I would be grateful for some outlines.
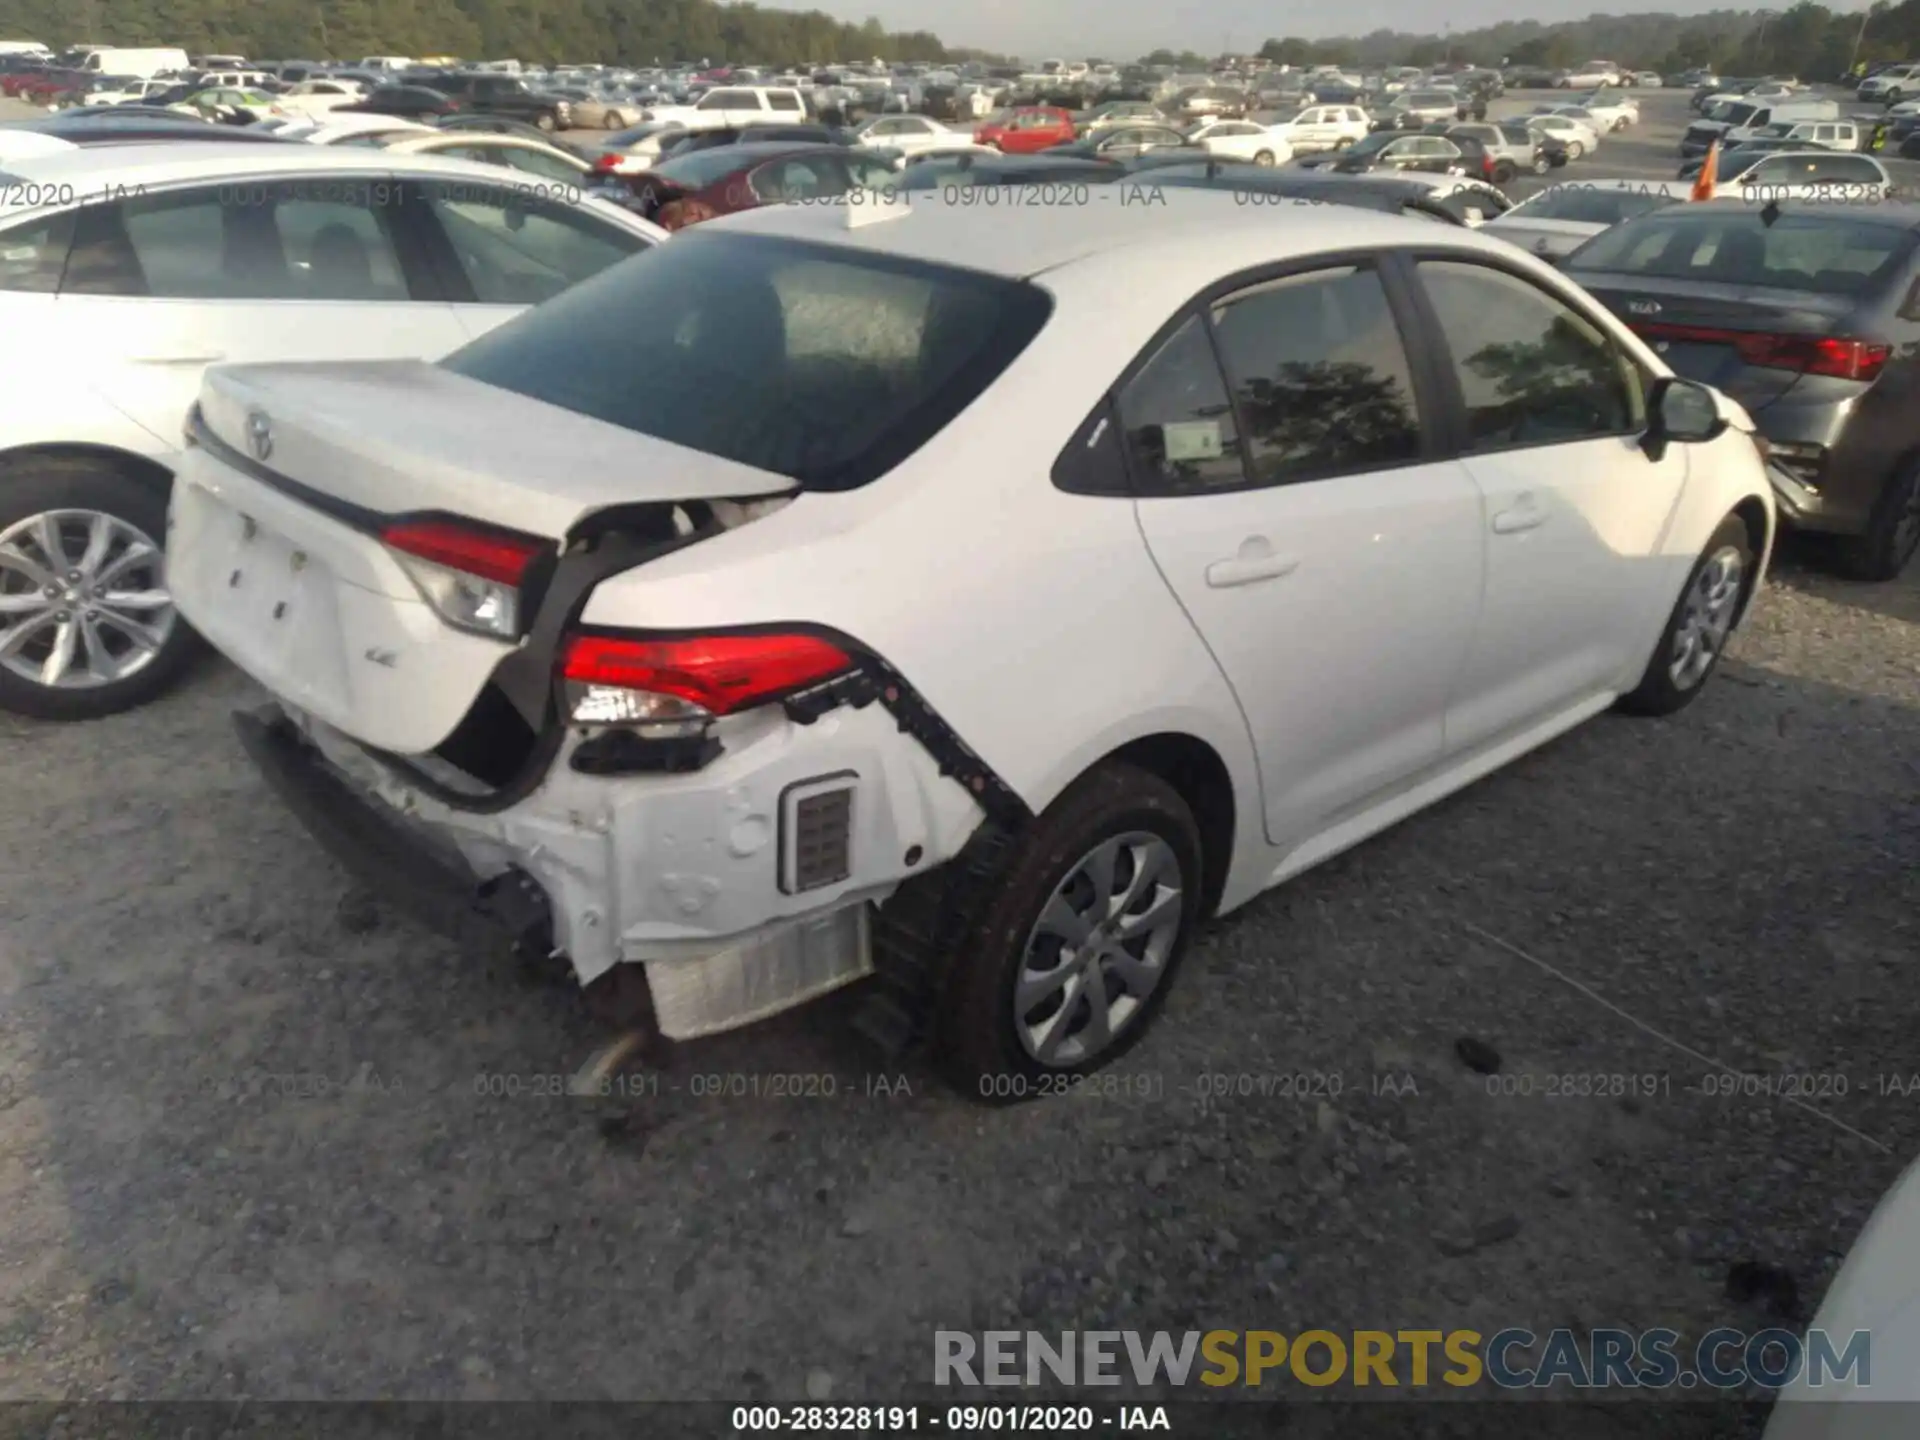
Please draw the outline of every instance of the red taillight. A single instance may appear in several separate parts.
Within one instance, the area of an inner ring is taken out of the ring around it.
[[[621,158],[611,153],[600,155],[595,162],[594,169],[601,172],[611,172],[617,170]]]
[[[544,542],[446,521],[404,522],[388,527],[380,537],[387,547],[430,563],[504,585],[520,585],[530,565],[547,546]]]
[[[1881,343],[1849,338],[1773,334],[1684,325],[1642,324],[1632,327],[1645,339],[1667,342],[1721,344],[1732,346],[1745,364],[1763,368],[1778,368],[1813,375],[1861,381],[1875,380],[1891,357],[1891,347]]]
[[[1483,154],[1481,167],[1483,175],[1489,181],[1493,180],[1496,174],[1496,166],[1491,155]]]
[[[827,641],[806,634],[779,633],[663,639],[578,634],[568,640],[558,666],[562,678],[578,684],[638,691],[681,699],[715,716],[736,712],[847,671],[853,662],[845,652]]]

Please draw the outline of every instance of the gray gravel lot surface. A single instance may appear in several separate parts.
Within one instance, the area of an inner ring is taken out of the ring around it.
[[[225,723],[251,687],[213,661],[151,710],[70,728],[0,722],[0,1397],[930,1399],[933,1329],[1671,1326],[1686,1333],[1772,1321],[1722,1295],[1728,1265],[1749,1259],[1786,1267],[1810,1310],[1878,1195],[1920,1147],[1913,971],[1920,933],[1920,574],[1885,588],[1848,585],[1790,558],[1701,702],[1664,723],[1606,717],[1206,931],[1152,1036],[1123,1063],[1133,1096],[1077,1096],[995,1113],[944,1094],[919,1070],[876,1078],[818,1009],[675,1052],[616,1118],[544,1092],[600,1038],[574,992],[452,948],[355,894],[249,771]],[[1811,1106],[1702,1092],[1716,1064],[1814,1079]],[[833,1098],[710,1097],[701,1076],[832,1076]],[[1732,1407],[1692,1428],[1632,1406],[1605,1434],[1744,1434]],[[1495,1046],[1503,1069],[1489,1082],[1455,1057],[1461,1036]],[[1309,1076],[1304,1099],[1282,1095],[1281,1076]]]

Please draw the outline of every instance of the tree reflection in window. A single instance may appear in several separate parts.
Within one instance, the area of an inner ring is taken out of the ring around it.
[[[1405,349],[1381,282],[1372,270],[1346,268],[1289,279],[1239,295],[1215,308],[1215,329],[1247,437],[1249,455],[1256,479],[1278,484],[1324,474],[1410,463],[1420,455],[1421,439]]]
[[[1447,342],[1467,408],[1470,449],[1481,451],[1631,433],[1644,423],[1636,371],[1596,327],[1527,281],[1484,266],[1427,261],[1419,271]]]

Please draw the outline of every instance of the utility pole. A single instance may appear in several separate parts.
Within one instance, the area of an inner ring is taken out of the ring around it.
[[[1868,23],[1872,15],[1872,3],[1863,12],[1861,22],[1855,38],[1847,67],[1847,76],[1851,77],[1861,49]]]

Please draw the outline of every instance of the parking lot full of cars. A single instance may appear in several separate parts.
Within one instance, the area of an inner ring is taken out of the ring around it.
[[[35,1179],[0,1179],[24,1231],[70,1247],[140,1298],[124,1333],[101,1323],[141,1376],[235,1361],[291,1385],[281,1342],[329,1332],[352,1288],[413,1269],[412,1242],[361,1234],[346,1217],[371,1204],[425,1237],[442,1300],[471,1306],[473,1229],[566,1235],[568,1263],[718,1305],[711,1230],[661,1229],[672,1200],[646,1186],[694,1164],[762,1289],[802,1288],[821,1246],[876,1234],[884,1275],[931,1214],[985,1218],[924,1245],[918,1284],[873,1295],[856,1274],[817,1336],[769,1341],[782,1359],[757,1383],[819,1392],[826,1368],[878,1385],[909,1364],[900,1337],[966,1290],[973,1313],[1073,1318],[1094,1269],[1111,1314],[1295,1290],[1335,1310],[1346,1302],[1315,1254],[1384,1257],[1361,1302],[1400,1286],[1460,1296],[1461,1311],[1633,1307],[1707,1327],[1733,1303],[1701,1279],[1762,1249],[1789,1251],[1815,1289],[1916,1126],[1864,1077],[1898,1070],[1897,1016],[1911,1014],[1920,607],[1920,216],[1904,168],[1920,81],[1893,67],[1854,89],[1784,78],[1662,77],[1595,61],[1534,88],[1518,72],[355,64],[107,50],[0,56],[0,322],[30,365],[0,395],[0,720],[8,737],[18,944],[0,952],[0,1127],[25,1116]],[[302,1201],[293,1140],[242,1134],[220,1077],[276,1046],[308,1068],[566,1078],[528,1106],[443,1140],[489,1091],[439,1081],[401,1105],[330,1098],[328,1153],[359,1152]],[[130,1198],[64,1240],[46,1166],[159,1188],[181,1214],[242,1193],[299,1257],[354,1256],[331,1279],[194,1262],[157,1210]],[[1842,1123],[1750,1097],[1733,1132],[1702,1079],[1573,1112],[1489,1109],[1488,1074],[1856,1072]],[[1019,1172],[1048,1217],[1102,1165],[1143,1173],[1115,1203],[1113,1240],[1055,1259],[992,1236]],[[417,1350],[453,1390],[524,1365],[609,1374],[600,1339],[560,1349],[483,1317],[454,1340],[424,1319]],[[771,1113],[695,1104],[688,1073],[760,1073],[767,1058],[865,1087],[861,1107]],[[111,1113],[79,1086],[107,1054],[199,1053],[192,1100]],[[1318,1103],[1225,1115],[1195,1075],[1351,1073]],[[318,1388],[407,1386],[415,1348],[348,1336],[314,1363]],[[53,1280],[19,1279],[17,1344],[40,1385]],[[629,1183],[658,1264],[585,1232]],[[785,1145],[793,1157],[789,1218],[726,1177]],[[1070,1091],[1144,1102],[1100,1105],[1092,1131],[1002,1106]],[[1474,1253],[1434,1234],[1525,1234],[1469,1286],[1435,1268]],[[586,1115],[598,1139],[555,1198],[535,1174]],[[1155,1198],[1199,1172],[1235,1177],[1187,1215]],[[668,1393],[677,1337],[614,1393]],[[1511,1061],[1462,1067],[1462,1037],[1497,1033]],[[1419,1075],[1433,1099],[1380,1101],[1379,1073]],[[436,1199],[429,1173],[457,1151],[476,1168]],[[59,1363],[118,1374],[113,1355],[78,1349]],[[92,858],[53,904],[60,855]],[[890,1119],[872,1076],[914,1098]]]

